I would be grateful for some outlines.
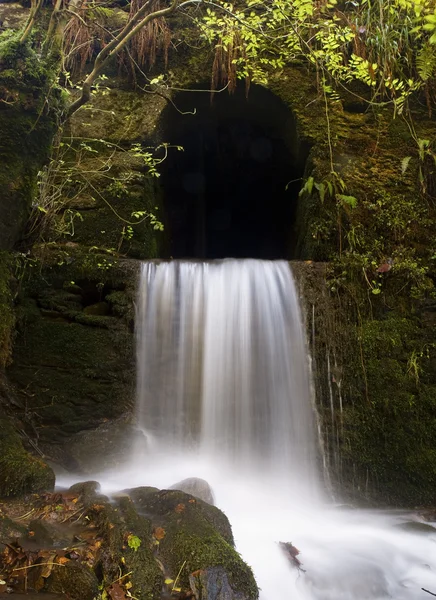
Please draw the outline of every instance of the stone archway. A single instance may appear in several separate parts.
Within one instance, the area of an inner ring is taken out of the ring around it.
[[[178,93],[174,101],[178,110],[169,105],[162,115],[159,130],[161,140],[184,146],[184,152],[172,152],[163,164],[162,178],[167,239],[166,255],[176,258],[198,258],[249,257],[270,259],[295,258],[295,219],[299,192],[308,150],[299,140],[295,120],[290,110],[273,93],[259,86],[253,86],[247,98],[242,86],[232,96],[225,92],[216,94],[211,104],[209,93],[193,92]]]

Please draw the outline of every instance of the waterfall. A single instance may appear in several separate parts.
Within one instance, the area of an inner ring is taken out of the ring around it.
[[[251,260],[149,262],[143,265],[137,307],[137,418],[143,433],[126,466],[95,475],[105,493],[142,485],[167,488],[187,477],[205,478],[213,488],[217,505],[230,518],[238,552],[253,569],[261,591],[260,600],[427,600],[431,597],[422,588],[436,592],[436,528],[422,522],[418,514],[396,511],[366,510],[335,506],[321,496],[317,470],[317,445],[307,356],[297,295],[288,263]],[[292,568],[278,545],[280,541],[293,543],[300,551],[304,572]]]
[[[138,341],[138,422],[156,444],[171,445],[174,451],[196,450],[202,455],[224,460],[247,473],[265,472],[286,478],[299,488],[299,494],[317,494],[316,442],[306,346],[298,298],[289,264],[284,261],[240,260],[227,259],[213,262],[191,262],[179,261],[142,264],[137,321]]]

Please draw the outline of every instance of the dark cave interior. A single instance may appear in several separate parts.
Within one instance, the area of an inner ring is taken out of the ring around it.
[[[295,217],[308,148],[299,141],[294,117],[289,109],[271,92],[259,86],[252,86],[247,98],[242,85],[232,96],[227,91],[215,94],[212,103],[209,93],[193,91],[176,94],[174,101],[164,112],[159,133],[160,141],[183,146],[183,151],[169,150],[168,158],[162,163],[162,176],[167,244],[166,257],[211,259],[228,257],[241,258],[247,257],[268,259],[295,258]]]

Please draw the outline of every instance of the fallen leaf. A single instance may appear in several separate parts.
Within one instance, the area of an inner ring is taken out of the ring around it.
[[[185,504],[181,503],[180,503],[176,506],[175,511],[177,513],[182,513],[185,509]]]
[[[120,584],[116,582],[114,582],[107,591],[109,596],[112,600],[126,600],[127,597],[124,590]]]
[[[194,577],[198,577],[202,574],[202,570],[200,569],[195,571],[190,574]]]
[[[51,552],[47,560],[43,565],[41,573],[41,577],[46,578],[50,576],[53,569],[54,564],[54,560],[56,556],[56,552]]]
[[[161,527],[156,527],[153,532],[154,537],[158,540],[162,540],[165,536],[166,534],[165,530]]]

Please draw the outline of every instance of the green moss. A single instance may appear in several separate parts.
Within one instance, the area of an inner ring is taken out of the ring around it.
[[[366,390],[361,389],[360,402],[356,402],[360,391],[354,390],[354,404],[344,409],[344,457],[347,462],[351,460],[360,475],[360,487],[366,479],[369,495],[391,504],[424,505],[434,501],[434,488],[436,484],[436,455],[434,451],[436,444],[436,384],[431,356],[434,352],[434,341],[428,346],[418,321],[412,318],[405,318],[391,312],[386,318],[365,322],[359,331],[366,384],[359,376],[361,384],[366,386]]]
[[[153,525],[164,527],[165,534],[159,545],[159,555],[173,580],[180,573],[179,579],[181,586],[189,589],[189,575],[195,571],[217,566],[223,567],[235,592],[240,592],[245,599],[258,599],[258,589],[251,570],[244,562],[233,546],[233,539],[227,518],[217,508],[180,491],[142,492],[140,488],[130,492],[135,502],[145,511],[153,516]]]
[[[54,487],[55,477],[51,468],[40,459],[32,456],[24,449],[20,438],[13,428],[9,421],[4,417],[0,417],[0,471],[2,475],[0,479],[0,497],[12,497],[35,492],[51,491]]]
[[[47,581],[44,591],[64,595],[71,600],[94,600],[99,594],[99,584],[96,576],[92,569],[82,562],[76,561],[70,561],[63,565],[54,565],[53,571]]]
[[[74,433],[96,427],[108,419],[117,418],[131,408],[134,396],[134,343],[131,323],[138,265],[135,261],[118,260],[107,254],[98,254],[76,246],[49,246],[39,248],[38,260],[29,258],[31,266],[23,268],[21,279],[21,293],[17,307],[18,327],[12,364],[8,370],[8,376],[16,388],[17,395],[34,415],[34,425],[45,443],[52,444],[64,441],[66,437]],[[88,306],[104,302],[108,315],[89,314]]]
[[[0,100],[4,101],[0,115],[0,187],[2,191],[2,198],[0,202],[0,248],[8,249],[12,247],[23,230],[33,199],[37,192],[36,182],[38,173],[49,156],[52,141],[56,128],[56,112],[59,107],[59,99],[52,85],[56,68],[42,60],[32,49],[29,44],[21,44],[15,36],[0,43]]]
[[[139,600],[154,600],[160,597],[163,584],[163,575],[155,559],[152,549],[152,531],[151,522],[146,518],[137,514],[129,498],[120,498],[111,505],[106,499],[89,493],[84,503],[88,506],[88,516],[97,529],[103,542],[95,569],[102,574],[103,586],[108,586],[122,575],[124,584],[130,581],[133,585],[131,592],[133,596]],[[137,536],[140,542],[139,548],[130,547],[128,541],[131,535]]]
[[[65,436],[97,425],[109,418],[120,416],[130,405],[133,400],[131,385],[133,364],[132,335],[125,329],[104,329],[96,321],[104,317],[82,317],[88,323],[84,325],[61,318],[41,315],[33,322],[28,322],[17,340],[14,357],[14,363],[8,372],[10,378],[17,386],[19,396],[21,391],[31,393],[31,406],[39,415],[38,424],[43,427],[41,435],[45,442],[51,443],[62,440]],[[90,319],[96,326],[88,327]]]
[[[138,549],[130,547],[128,543],[123,552],[127,572],[131,572],[131,581],[133,585],[133,594],[141,600],[153,600],[161,595],[163,583],[163,574],[158,565],[155,559],[150,542],[152,538],[152,526],[150,520],[138,515],[132,502],[129,498],[121,498],[118,503],[125,525],[130,535],[134,535],[139,538],[141,543]]]

